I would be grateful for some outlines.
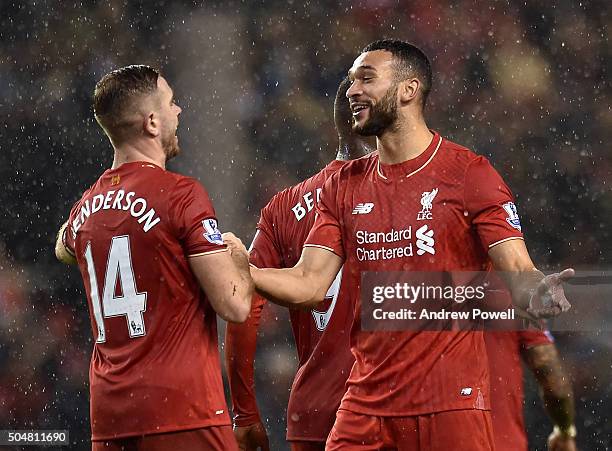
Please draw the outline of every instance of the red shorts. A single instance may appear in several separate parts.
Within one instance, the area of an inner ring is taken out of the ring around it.
[[[105,441],[92,441],[92,451],[174,451],[183,450],[238,451],[238,447],[231,426],[215,426],[189,430],[139,436],[125,438]]]
[[[311,441],[289,441],[291,451],[325,451],[325,442]]]
[[[340,450],[363,451],[371,450],[424,451],[444,451],[449,450],[464,451],[494,451],[494,442],[490,412],[479,410],[466,410],[448,411],[418,416],[394,417],[383,417],[366,415],[340,409],[337,414],[335,423],[326,443],[326,451]]]

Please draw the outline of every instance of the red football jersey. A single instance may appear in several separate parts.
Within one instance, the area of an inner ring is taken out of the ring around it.
[[[491,412],[495,442],[495,450],[500,451],[526,451],[528,447],[523,415],[523,372],[521,362],[521,351],[540,345],[551,344],[552,342],[550,335],[544,332],[536,330],[518,330],[520,331],[490,332],[485,332],[485,341],[489,359],[491,387]]]
[[[360,293],[361,273],[365,271],[477,271],[489,269],[488,249],[501,241],[523,238],[510,191],[487,160],[435,133],[430,145],[419,157],[398,164],[386,165],[380,163],[378,156],[349,162],[327,180],[322,191],[317,218],[307,240],[307,246],[319,246],[334,252],[345,260],[340,298],[357,302],[355,322],[352,329],[351,344],[356,361],[348,381],[348,388],[340,407],[360,413],[382,416],[418,415],[454,409],[489,409],[488,365],[482,331],[437,331],[365,332],[360,327]]]
[[[341,272],[327,294],[326,301],[313,310],[290,309],[290,317],[299,360],[299,367],[292,386],[287,413],[287,439],[324,441],[332,427],[354,359],[350,351],[349,338],[353,315],[353,305],[347,300],[337,300]],[[251,263],[258,267],[273,268],[293,267],[300,258],[304,242],[314,222],[316,204],[323,184],[327,178],[346,163],[335,160],[314,176],[275,195],[262,211],[250,252]],[[236,425],[246,425],[258,418],[253,389],[253,373],[252,364],[255,350],[254,343],[263,301],[255,297],[251,317],[244,325],[228,325],[228,339],[226,343],[226,350],[235,369],[230,370],[230,381]],[[250,349],[245,356],[244,349]]]
[[[168,171],[147,162],[133,162],[105,172],[72,208],[65,237],[65,246],[75,254],[87,293],[94,343],[90,369],[90,381],[92,440],[101,440],[230,424],[223,392],[217,338],[216,314],[206,299],[188,263],[188,257],[225,251],[212,206],[205,190],[197,181]]]

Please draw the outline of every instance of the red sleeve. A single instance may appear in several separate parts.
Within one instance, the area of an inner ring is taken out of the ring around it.
[[[337,172],[327,179],[323,187],[319,201],[316,208],[316,218],[304,245],[306,247],[318,247],[326,249],[345,259],[340,222],[340,218],[338,200],[338,192],[339,176],[341,172]]]
[[[67,226],[64,230],[62,237],[62,242],[67,251],[74,257],[76,258],[76,241],[75,243],[76,236],[74,232],[73,223],[75,219],[75,215],[78,210],[80,203],[80,201],[75,204],[71,210],[68,220]]]
[[[226,331],[225,345],[226,349],[226,362],[235,424],[240,427],[250,425],[261,421],[257,405],[254,383],[254,368],[253,363],[255,358],[257,335],[265,299],[258,295],[254,295],[250,314],[244,324],[228,324]],[[250,262],[258,267],[275,268],[281,268],[281,257],[278,244],[274,238],[274,219],[275,203],[274,198],[261,212],[258,229],[250,249]]]
[[[522,349],[528,349],[540,345],[552,344],[554,340],[550,332],[547,330],[542,331],[538,330],[519,330],[517,332],[519,340],[520,345]]]
[[[260,268],[281,268],[282,262],[282,255],[281,250],[276,238],[275,228],[275,224],[282,222],[275,219],[278,208],[279,199],[276,195],[261,211],[256,233],[252,243],[249,249],[250,263]]]
[[[256,349],[257,333],[265,300],[260,295],[253,295],[251,311],[246,321],[242,324],[228,323],[226,330],[225,343],[225,354],[235,425],[240,427],[250,425],[261,421],[256,400],[254,382],[254,369],[253,365]]]
[[[180,178],[171,194],[170,199],[169,215],[178,238],[187,256],[194,256],[223,251],[227,248],[222,239],[221,233],[218,228],[214,210],[207,193],[203,186],[192,178]]]
[[[510,239],[523,238],[520,221],[512,194],[500,176],[484,157],[478,157],[470,163],[466,172],[465,191],[465,207],[485,249],[489,248],[503,241]]]

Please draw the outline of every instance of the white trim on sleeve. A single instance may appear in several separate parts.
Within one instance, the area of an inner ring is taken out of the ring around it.
[[[521,239],[519,240],[524,240],[524,238],[522,237],[509,237],[495,242],[489,245],[489,249],[497,245],[507,241]]]
[[[188,258],[206,255],[209,255],[217,253],[224,252],[228,250],[228,248],[223,248],[225,249],[221,249],[200,253],[187,255]]]
[[[335,254],[337,253],[331,248],[326,246],[313,244],[304,244],[303,248],[304,247],[312,247],[321,248],[329,251]]]

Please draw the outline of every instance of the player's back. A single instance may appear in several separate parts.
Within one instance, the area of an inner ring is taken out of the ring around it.
[[[135,161],[105,172],[75,206],[70,215],[68,244],[75,252],[87,291],[95,342],[90,369],[92,434],[94,440],[229,424],[220,375],[215,312],[206,300],[189,266],[187,257],[224,250],[214,219],[214,211],[203,188],[192,179],[175,174],[149,163]]]
[[[336,412],[343,394],[347,377],[354,362],[350,349],[350,331],[353,320],[354,306],[348,299],[338,299],[341,277],[340,273],[325,297],[325,301],[312,310],[290,309],[290,315],[299,361],[299,367],[293,383],[287,413],[288,440],[306,440],[325,441],[334,421]],[[275,195],[262,211],[258,231],[251,250],[251,262],[257,266],[283,268],[293,267],[301,256],[303,245],[314,222],[316,205],[323,185],[327,179],[344,165],[344,161],[334,160],[314,176]]]

